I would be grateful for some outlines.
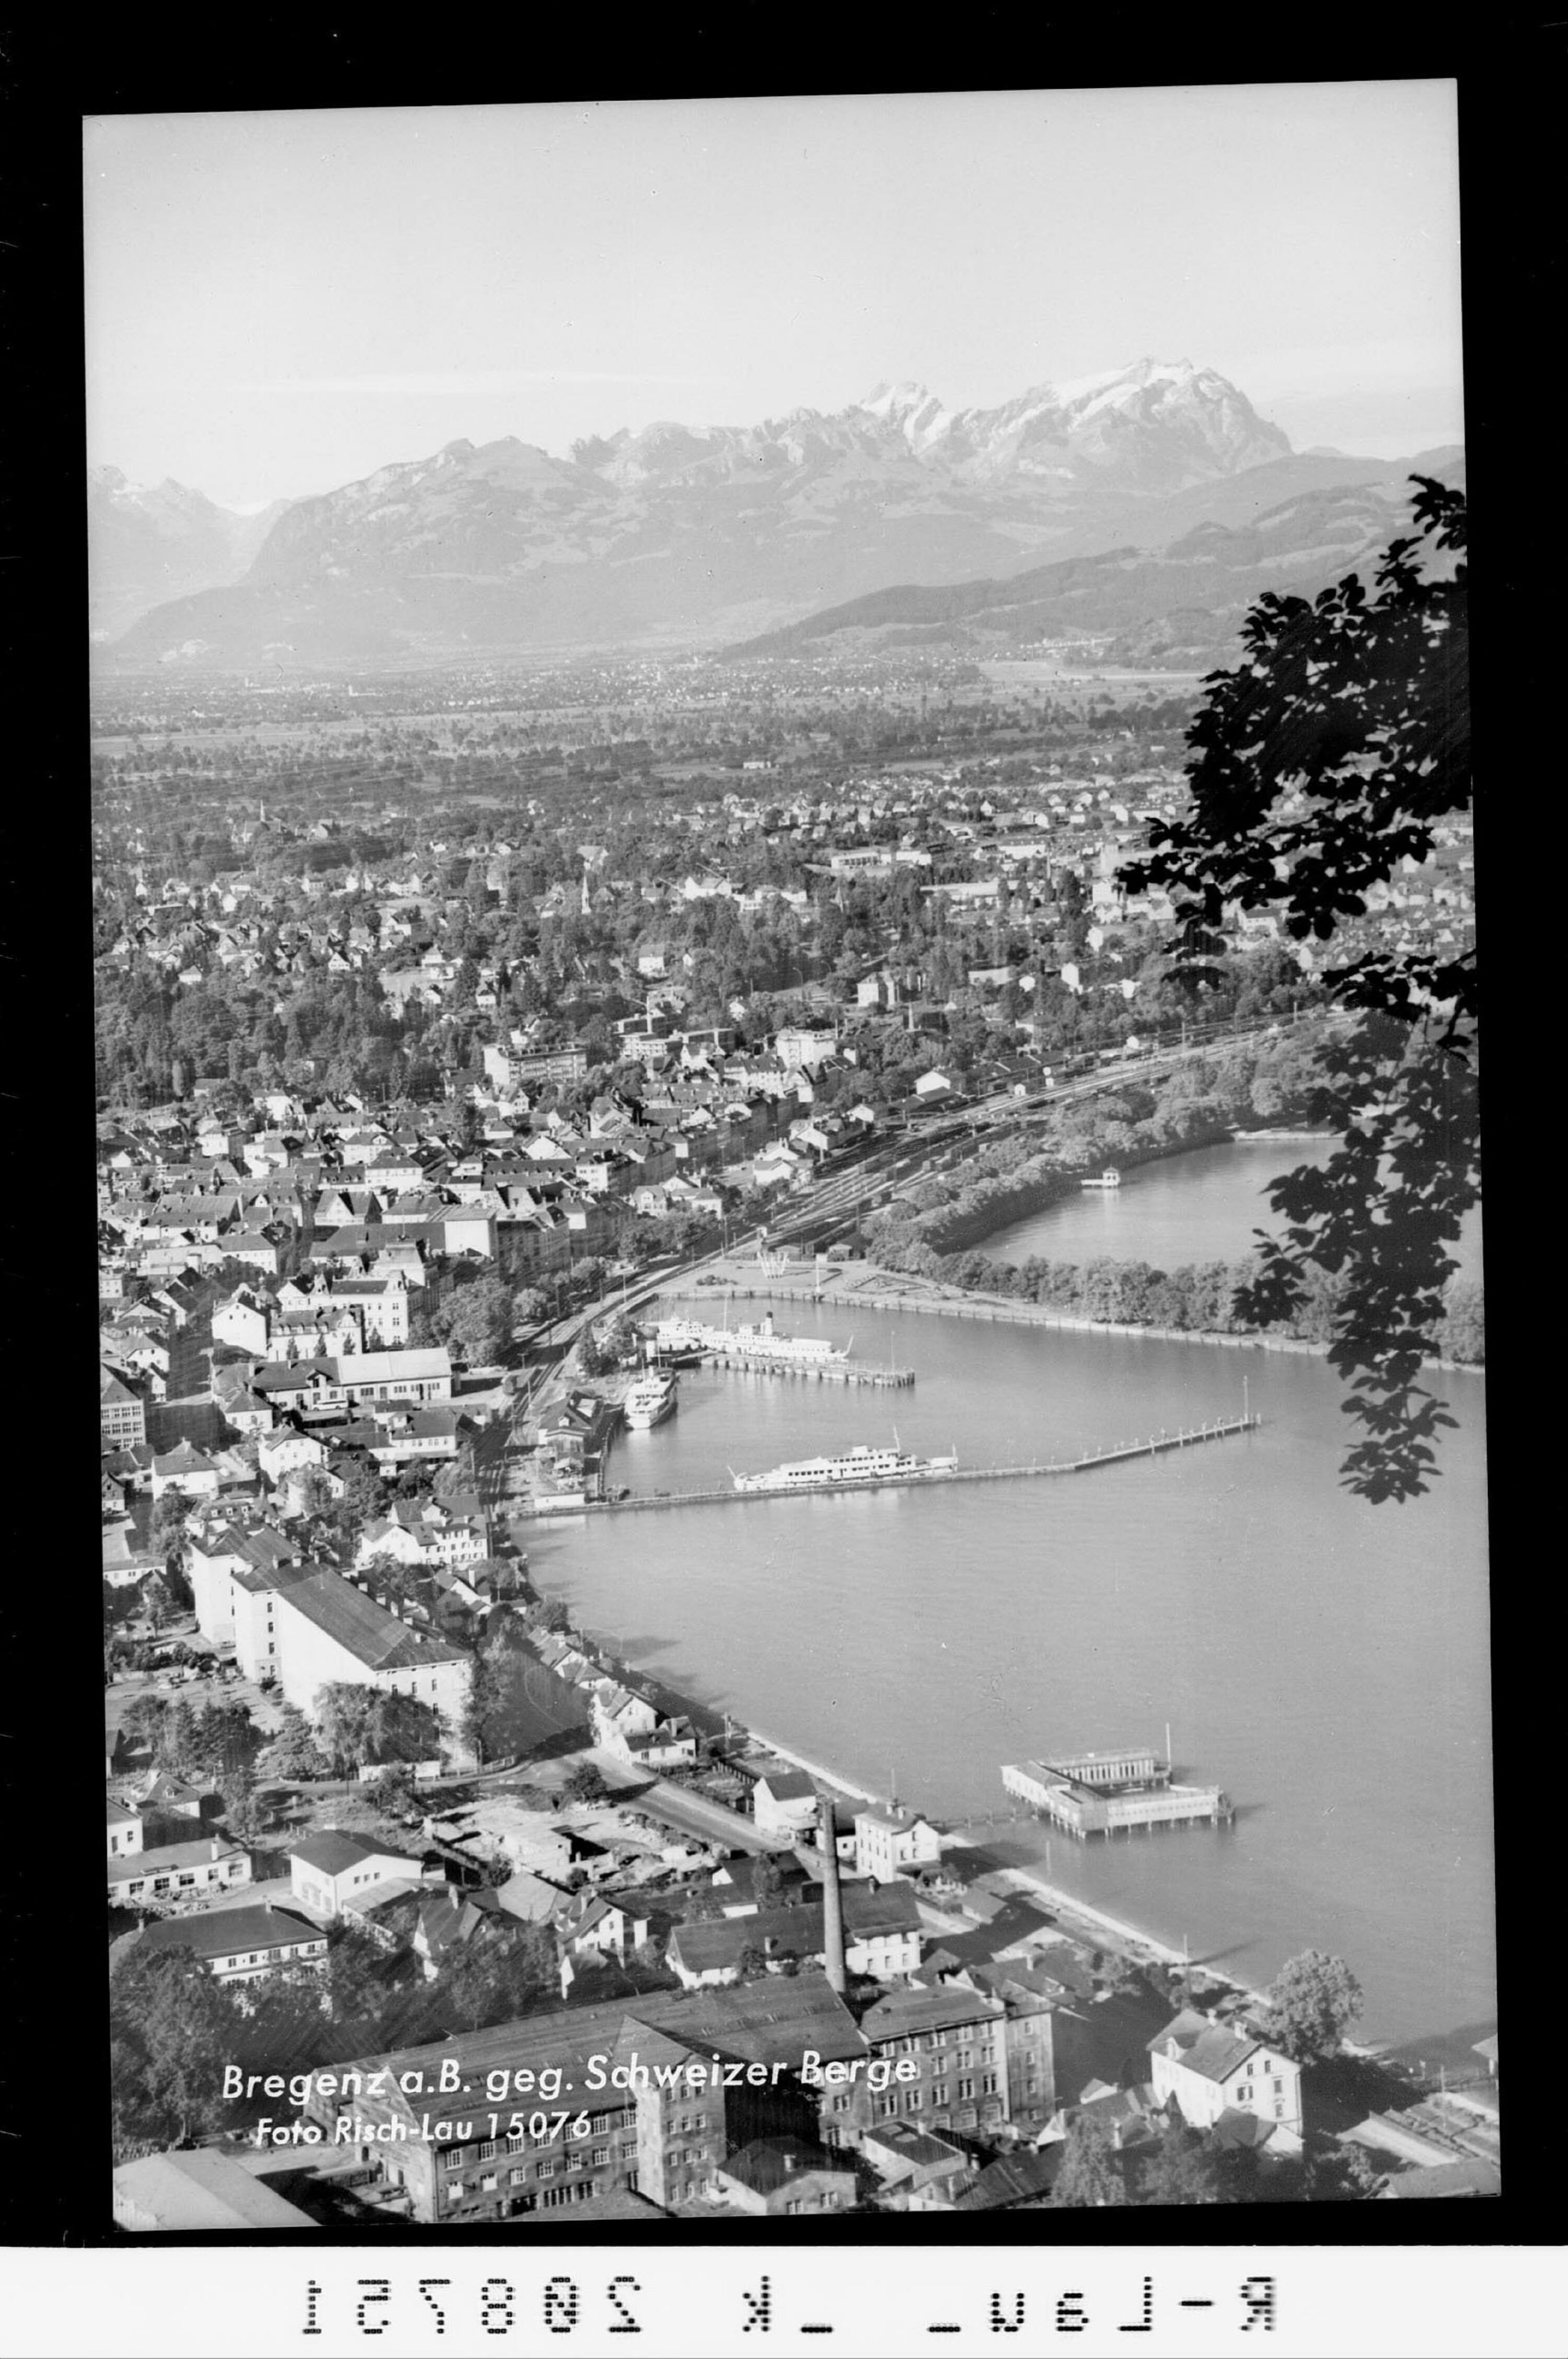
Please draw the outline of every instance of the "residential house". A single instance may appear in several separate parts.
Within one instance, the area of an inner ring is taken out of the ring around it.
[[[928,1820],[917,1814],[868,1809],[855,1813],[855,1860],[858,1872],[885,1884],[902,1871],[919,1868],[941,1859],[942,1839]]]
[[[308,1434],[293,1426],[282,1425],[259,1439],[256,1461],[261,1473],[275,1485],[287,1474],[297,1471],[323,1469],[329,1455],[326,1444],[315,1435]]]
[[[146,1443],[146,1413],[143,1399],[109,1368],[101,1369],[101,1448],[105,1451],[135,1447]]]
[[[227,1344],[254,1355],[265,1354],[271,1332],[271,1316],[266,1303],[251,1287],[242,1285],[229,1297],[216,1305],[211,1315],[211,1332],[215,1343]]]
[[[247,1984],[290,1967],[318,1969],[325,1963],[328,1943],[322,1930],[301,1916],[267,1903],[228,1909],[205,1911],[164,1919],[142,1929],[138,1946],[152,1952],[188,1948],[214,1979],[225,1984]]]
[[[289,1847],[291,1892],[295,1900],[314,1917],[327,1922],[343,1914],[347,1908],[378,1888],[408,1877],[419,1881],[423,1864],[417,1857],[387,1849],[345,1831],[330,1829]]]
[[[579,1955],[588,1952],[618,1958],[623,1962],[649,1939],[653,1921],[646,1904],[633,1902],[630,1897],[584,1893],[568,1903],[559,1918],[562,1942],[569,1954]]]
[[[1194,2127],[1209,2128],[1228,2110],[1245,2111],[1299,2139],[1303,2126],[1300,2066],[1259,2038],[1249,2027],[1223,2023],[1189,2008],[1181,2011],[1150,2043],[1152,2095],[1157,2105],[1174,2099],[1184,2119]]]
[[[148,1849],[111,1858],[106,1871],[109,1905],[146,1908],[172,1908],[250,1883],[253,1866],[248,1852],[216,1836],[203,1840]]]
[[[754,2140],[713,2167],[711,2190],[735,2210],[759,2216],[798,2215],[849,2211],[855,2205],[857,2190],[856,2176],[829,2151],[788,2136]]]
[[[792,1840],[811,1832],[817,1822],[818,1799],[815,1783],[805,1771],[783,1769],[771,1771],[757,1780],[753,1789],[753,1821],[758,1833]]]
[[[773,1962],[824,1963],[826,1948],[823,1904],[813,1902],[683,1923],[670,1935],[665,1961],[686,1989],[719,1985],[738,1980],[748,1950]],[[893,1983],[913,1973],[920,1962],[921,1920],[913,1894],[899,1886],[880,1889],[850,1884],[842,1888],[842,1907],[846,1963],[850,1973],[882,1983]]]
[[[371,1445],[369,1454],[382,1467],[396,1470],[415,1462],[429,1459],[450,1462],[458,1457],[464,1421],[460,1412],[449,1405],[401,1414],[383,1410],[377,1437]]]
[[[150,1489],[155,1501],[172,1491],[189,1498],[216,1498],[221,1484],[221,1469],[211,1459],[187,1440],[180,1440],[173,1451],[152,1458]]]
[[[143,1846],[143,1822],[141,1810],[109,1799],[107,1802],[107,1856],[112,1859],[139,1854]]]
[[[895,2118],[868,2125],[860,2136],[860,2151],[877,2172],[882,2187],[902,2199],[902,2209],[948,2208],[959,2185],[970,2181],[975,2175],[967,2152],[938,2133]]]

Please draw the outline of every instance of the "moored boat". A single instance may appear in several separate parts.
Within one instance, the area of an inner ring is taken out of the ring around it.
[[[677,1405],[677,1383],[673,1375],[661,1371],[654,1371],[637,1379],[628,1391],[623,1406],[623,1415],[628,1427],[634,1430],[647,1430],[672,1413]]]
[[[855,1485],[902,1483],[950,1473],[957,1469],[957,1453],[925,1460],[898,1449],[857,1445],[848,1452],[790,1462],[757,1474],[731,1474],[738,1492],[785,1493]]]
[[[1094,1190],[1114,1190],[1121,1186],[1121,1174],[1116,1167],[1107,1167],[1098,1177],[1084,1179],[1080,1183],[1081,1188]]]

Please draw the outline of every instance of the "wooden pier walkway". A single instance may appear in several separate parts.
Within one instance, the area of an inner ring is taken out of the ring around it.
[[[912,1387],[915,1380],[914,1371],[881,1367],[866,1363],[832,1362],[824,1364],[783,1362],[742,1353],[713,1351],[701,1353],[705,1364],[775,1376],[812,1379],[849,1385],[901,1388]]]
[[[1260,1428],[1264,1420],[1252,1413],[1130,1442],[1109,1445],[1070,1461],[1032,1462],[983,1467],[942,1469],[923,1475],[888,1478],[882,1481],[849,1480],[791,1491],[741,1491],[730,1486],[716,1486],[679,1493],[659,1493],[591,1503],[576,1513],[600,1514],[682,1507],[697,1505],[830,1495],[877,1489],[920,1490],[937,1484],[1018,1479],[1066,1474],[1140,1459],[1223,1439]]]

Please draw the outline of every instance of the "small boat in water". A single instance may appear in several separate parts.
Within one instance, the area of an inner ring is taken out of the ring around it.
[[[1121,1184],[1121,1174],[1116,1167],[1107,1167],[1098,1177],[1085,1179],[1080,1182],[1081,1188],[1092,1190],[1118,1190]]]

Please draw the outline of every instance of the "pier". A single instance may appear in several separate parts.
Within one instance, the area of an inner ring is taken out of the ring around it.
[[[919,1490],[936,1484],[1008,1480],[1069,1474],[1217,1440],[1261,1427],[1262,1418],[1250,1414],[1142,1440],[1107,1446],[1070,1461],[1030,1462],[974,1468],[940,1468],[923,1474],[825,1483],[792,1491],[741,1491],[730,1486],[716,1486],[677,1493],[656,1493],[621,1499],[590,1502],[577,1511],[598,1515],[733,1502],[752,1502],[883,1489]]]
[[[824,1363],[784,1361],[762,1355],[751,1355],[741,1351],[703,1351],[700,1356],[705,1364],[773,1376],[798,1378],[848,1385],[901,1388],[912,1388],[915,1380],[914,1371],[880,1367],[865,1363],[833,1362]]]

